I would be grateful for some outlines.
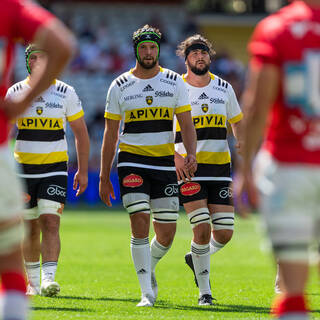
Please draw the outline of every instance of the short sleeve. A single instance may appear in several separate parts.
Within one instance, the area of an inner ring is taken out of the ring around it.
[[[271,16],[271,17],[266,18],[259,23],[255,29],[255,30],[248,45],[248,50],[251,57],[251,62],[255,63],[266,64],[271,64],[280,65],[281,61],[279,51],[281,40],[279,37],[282,26],[280,19],[276,17]]]
[[[115,81],[113,81],[108,91],[106,100],[105,113],[104,117],[107,119],[116,120],[121,120],[122,118],[119,102],[119,91],[117,86],[116,85]]]
[[[177,114],[188,111],[191,111],[191,107],[189,99],[189,96],[186,85],[181,76],[178,76],[177,79],[177,93],[176,91],[177,96],[175,112],[175,114]]]
[[[22,39],[26,42],[32,41],[36,32],[40,26],[44,26],[56,18],[43,8],[36,4],[31,1],[25,1],[17,0],[13,3],[17,6],[14,9],[14,13],[15,17],[13,27],[13,32],[12,36],[17,39]]]
[[[81,101],[78,96],[74,89],[75,88],[70,87],[69,86],[67,91],[68,93],[66,101],[67,105],[66,106],[66,112],[67,122],[71,122],[80,118],[84,116],[84,112],[83,110]]]
[[[229,123],[236,123],[240,121],[243,117],[243,114],[240,107],[238,102],[234,91],[231,85],[229,84],[227,91],[228,95],[227,110],[227,118]]]

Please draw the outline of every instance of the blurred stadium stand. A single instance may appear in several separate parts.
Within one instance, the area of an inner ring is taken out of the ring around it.
[[[158,27],[163,34],[163,42],[161,48],[160,64],[181,73],[185,71],[184,61],[175,56],[176,45],[188,36],[199,32],[212,41],[217,52],[217,56],[212,65],[212,71],[231,83],[240,99],[244,81],[245,67],[247,60],[246,45],[255,24],[268,13],[276,10],[287,2],[282,0],[169,0],[110,1],[96,0],[86,1],[56,0],[41,0],[40,3],[59,17],[75,34],[79,43],[78,52],[63,76],[62,80],[73,86],[82,101],[91,141],[89,189],[80,200],[92,204],[99,203],[98,190],[98,173],[100,162],[100,151],[104,127],[104,105],[108,88],[112,80],[123,72],[128,70],[134,66],[135,60],[131,43],[131,36],[134,31],[146,23]],[[19,81],[27,76],[24,59],[24,48],[20,48],[20,54],[16,65],[15,80]],[[69,145],[70,173],[74,172],[76,157],[72,134],[68,128],[67,135]],[[69,202],[74,204],[79,202],[74,196],[74,192],[69,189]],[[117,183],[116,174],[111,178]]]

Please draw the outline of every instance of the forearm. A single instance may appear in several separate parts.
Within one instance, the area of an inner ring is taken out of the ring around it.
[[[195,129],[191,127],[191,128],[187,130],[181,131],[183,143],[185,147],[187,154],[189,155],[191,154],[195,156],[196,154],[197,139]]]
[[[88,136],[84,136],[80,138],[76,138],[75,141],[77,157],[78,165],[78,171],[80,172],[87,173],[88,171],[88,165],[89,157],[90,145],[89,138]]]
[[[100,180],[109,180],[112,166],[116,152],[117,141],[113,141],[109,138],[107,138],[103,140],[101,154],[100,178]]]

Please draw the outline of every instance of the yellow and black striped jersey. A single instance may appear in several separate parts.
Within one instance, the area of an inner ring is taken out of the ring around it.
[[[210,83],[204,87],[195,87],[186,83],[192,109],[192,116],[197,135],[197,155],[198,169],[193,180],[216,180],[231,181],[230,169],[231,163],[230,151],[227,140],[227,122],[231,123],[235,123],[241,120],[243,116],[232,87],[228,82],[223,80],[217,76],[210,73],[211,79]],[[176,122],[176,131],[175,148],[178,153],[185,156],[186,152],[183,144],[179,124],[180,123]]]
[[[174,171],[174,140],[173,123],[174,115],[191,110],[188,96],[186,86],[180,75],[168,69],[160,68],[160,72],[154,77],[150,79],[141,79],[134,76],[131,71],[126,72],[113,81],[109,89],[106,102],[105,117],[109,119],[118,120],[123,120],[122,131],[120,135],[120,140],[118,162],[118,167],[125,166],[130,166],[160,170],[165,170]]]
[[[33,101],[32,105],[15,121],[18,129],[14,153],[14,156],[17,162],[21,164],[22,168],[22,173],[18,175],[24,178],[39,178],[57,175],[67,175],[67,163],[68,159],[67,150],[67,144],[65,135],[66,121],[73,121],[83,116],[84,114],[80,100],[75,92],[74,88],[59,80],[55,80],[53,84],[43,93]],[[17,99],[29,89],[28,78],[18,83],[9,88],[6,98]]]

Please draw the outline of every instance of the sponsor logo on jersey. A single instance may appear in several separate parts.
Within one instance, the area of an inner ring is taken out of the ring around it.
[[[164,190],[165,195],[171,197],[169,196],[177,195],[178,193],[178,185],[176,184],[169,184],[168,186],[167,184]]]
[[[209,97],[203,92],[199,97],[198,99],[201,100],[205,99],[209,99]]]
[[[201,188],[200,184],[195,182],[188,182],[181,186],[180,191],[182,195],[187,196],[191,196],[197,194],[199,191],[200,193]]]
[[[197,117],[193,117],[193,121],[195,128],[197,125],[202,126],[224,126],[225,124],[224,117],[220,115],[207,115],[205,116]]]
[[[208,110],[208,104],[203,104],[201,105],[202,111],[206,113]]]
[[[132,95],[124,97],[124,101],[128,101],[133,100],[144,97],[141,95],[143,94],[134,94],[136,95]]]
[[[225,187],[221,189],[219,193],[220,198],[224,199],[228,198],[232,198],[233,196],[232,189],[229,187]]]
[[[51,92],[49,93],[57,96],[63,99],[67,98],[66,97],[66,95],[56,92]]]
[[[126,89],[131,86],[136,82],[134,81],[132,81],[122,87],[120,88],[120,92],[122,92]]]
[[[210,98],[210,102],[216,104],[225,104],[225,101],[223,99],[219,98]]]
[[[47,194],[51,196],[57,195],[56,196],[66,197],[66,188],[62,187],[58,185],[49,185],[48,189],[47,190]]]
[[[40,96],[34,101],[36,102],[40,102],[44,103],[45,101],[42,96]]]
[[[39,106],[37,107],[36,108],[36,112],[39,116],[40,115],[43,113],[43,107]]]
[[[174,86],[177,84],[173,82],[165,79],[160,79],[160,82],[163,82],[170,85]]]
[[[200,104],[199,101],[191,101],[191,106],[195,105],[199,105]]]
[[[150,84],[149,84],[143,89],[143,93],[144,92],[154,91],[154,90]]]
[[[63,123],[62,119],[48,118],[23,118],[18,120],[18,128],[21,129],[62,129],[63,127]]]
[[[213,86],[213,89],[224,92],[225,94],[226,90],[226,89],[216,86]]]
[[[156,91],[155,94],[156,97],[173,97],[174,94],[168,91]]]
[[[124,187],[128,187],[133,188],[141,186],[143,184],[143,180],[141,176],[135,174],[131,174],[123,178],[122,183]]]
[[[62,105],[57,103],[51,102],[46,102],[45,105],[47,108],[58,109],[62,109],[63,107]]]
[[[151,96],[147,96],[146,99],[147,104],[150,105],[151,105],[153,101],[153,97]]]
[[[126,120],[141,120],[162,119],[172,119],[172,111],[171,111],[167,108],[156,107],[152,107],[150,108],[146,108],[142,109],[134,110],[131,111],[126,114]]]

